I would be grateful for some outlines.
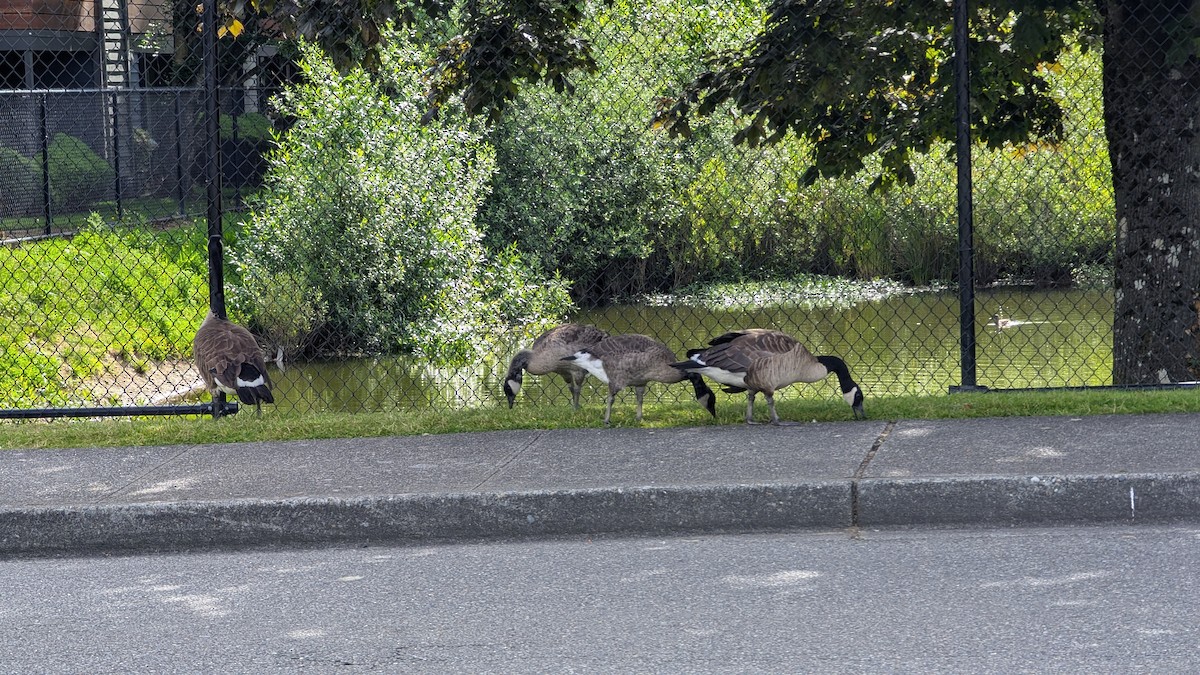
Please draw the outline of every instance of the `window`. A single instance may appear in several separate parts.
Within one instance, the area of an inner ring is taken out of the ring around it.
[[[140,86],[144,88],[163,87],[169,87],[174,85],[173,77],[174,67],[172,54],[152,53],[137,53],[136,57],[139,61]]]
[[[23,89],[27,87],[24,57],[24,53],[20,51],[0,51],[0,89]]]
[[[96,87],[96,70],[90,53],[75,51],[35,51],[33,55],[34,89],[71,89]]]

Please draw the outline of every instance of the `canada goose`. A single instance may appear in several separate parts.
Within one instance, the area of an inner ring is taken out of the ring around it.
[[[752,425],[755,394],[762,391],[769,405],[771,424],[782,425],[775,410],[774,391],[797,382],[817,382],[832,373],[837,375],[844,399],[852,408],[855,418],[867,418],[863,409],[863,394],[852,378],[844,361],[837,356],[813,356],[805,346],[787,334],[770,329],[748,329],[726,333],[712,340],[708,348],[688,350],[689,360],[671,364],[684,372],[701,374],[727,386],[723,389],[730,393],[749,391],[745,421]]]
[[[513,358],[504,380],[503,388],[509,407],[513,407],[523,381],[523,371],[533,375],[560,374],[567,383],[571,392],[573,408],[579,409],[582,385],[587,375],[587,371],[572,363],[563,361],[564,357],[569,356],[604,339],[609,334],[593,326],[569,323],[557,326],[540,335],[528,349],[519,351]]]
[[[1015,324],[1011,319],[1004,317],[1004,311],[1001,305],[996,313],[991,316],[988,323],[996,326],[998,332]]]
[[[700,376],[673,368],[671,364],[677,357],[666,345],[648,336],[636,334],[626,334],[608,337],[568,357],[564,357],[564,361],[576,364],[608,384],[604,425],[609,426],[615,394],[629,386],[634,387],[637,401],[637,421],[642,421],[643,402],[646,386],[651,381],[673,384],[688,379],[693,385],[696,400],[715,418],[715,396]]]
[[[236,396],[243,404],[255,404],[257,416],[261,416],[261,403],[275,403],[270,389],[271,384],[260,348],[254,337],[246,328],[217,316],[210,310],[198,330],[193,342],[193,353],[196,365],[201,374],[208,389],[215,397],[220,392]]]
[[[995,325],[998,332],[1011,328],[1016,328],[1022,326],[1050,323],[1048,321],[1026,320],[1009,318],[1004,316],[1004,311],[1001,306],[996,314],[991,315],[987,325]]]

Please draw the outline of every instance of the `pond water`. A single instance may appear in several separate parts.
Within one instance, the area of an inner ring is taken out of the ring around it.
[[[765,306],[615,306],[579,312],[572,320],[596,325],[612,333],[638,332],[659,338],[680,354],[728,330],[749,327],[775,327],[799,338],[816,354],[841,355],[868,397],[907,394],[942,394],[960,382],[958,304],[955,292],[902,293],[854,302],[791,301]],[[994,389],[1111,384],[1113,300],[1110,290],[1000,288],[976,293],[977,383]],[[456,408],[505,405],[500,383],[510,358],[521,345],[516,345],[468,367],[441,370],[412,359],[390,357],[333,362],[291,363],[284,372],[275,375],[278,404],[284,408],[355,412],[423,408]],[[568,397],[561,378],[526,376],[519,405],[560,404]],[[835,377],[819,384],[789,387],[781,396],[839,397]],[[686,399],[688,388],[651,385],[647,400]],[[1012,322],[999,331],[988,319],[999,310]],[[591,377],[586,400],[601,400],[603,391]]]

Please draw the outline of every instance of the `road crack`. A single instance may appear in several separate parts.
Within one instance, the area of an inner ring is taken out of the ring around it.
[[[859,482],[863,479],[870,464],[896,425],[897,421],[893,420],[887,423],[858,467],[851,480],[851,527],[855,529],[859,528]]]

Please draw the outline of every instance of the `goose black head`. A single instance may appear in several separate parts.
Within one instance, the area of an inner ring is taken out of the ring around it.
[[[503,385],[503,391],[507,400],[509,409],[514,407],[516,398],[519,393],[522,383],[522,375],[518,372],[515,377],[506,378]]]
[[[820,356],[816,358],[829,372],[837,375],[843,396],[847,403],[851,406],[855,419],[867,419],[863,405],[864,397],[860,388],[850,375],[848,368],[841,358],[834,356]]]
[[[503,391],[505,395],[510,409],[514,407],[516,398],[520,391],[523,381],[523,374],[525,366],[528,364],[531,352],[527,350],[522,350],[514,357],[504,378],[503,387]]]
[[[688,378],[694,388],[695,397],[697,401],[712,417],[716,418],[715,405],[715,394],[705,382],[701,376],[695,373],[689,373]]]
[[[854,414],[855,419],[867,419],[863,406],[864,397],[858,386],[855,384],[850,392],[844,392],[844,397],[851,406]]]

